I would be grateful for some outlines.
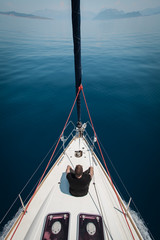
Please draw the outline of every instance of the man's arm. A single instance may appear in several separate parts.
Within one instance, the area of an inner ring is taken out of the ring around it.
[[[94,174],[94,172],[93,167],[90,167],[90,172],[89,173],[91,177],[92,178]]]
[[[71,172],[70,171],[71,168],[68,164],[66,171],[66,175]]]

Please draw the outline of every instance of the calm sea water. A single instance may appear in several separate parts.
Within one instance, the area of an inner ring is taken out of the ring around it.
[[[156,239],[160,237],[159,222],[159,205],[160,161],[159,138],[160,132],[160,15],[149,17],[117,20],[102,22],[98,21],[82,22],[82,50],[83,84],[86,97],[97,133],[119,173],[123,181],[140,211],[148,227]],[[26,182],[61,132],[75,96],[72,36],[70,19],[64,22],[25,19],[5,16],[0,16],[0,141],[1,150],[0,181],[1,192],[0,205],[0,219],[1,219]],[[88,121],[88,119],[84,104],[82,102],[82,122]],[[76,124],[76,110],[71,117]],[[116,176],[111,168],[111,173],[116,181]],[[14,214],[10,213],[9,218]],[[129,200],[126,196],[125,201]]]

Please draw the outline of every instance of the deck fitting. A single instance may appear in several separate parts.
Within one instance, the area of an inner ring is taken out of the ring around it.
[[[82,157],[83,153],[80,149],[79,151],[75,151],[75,157],[79,158]]]

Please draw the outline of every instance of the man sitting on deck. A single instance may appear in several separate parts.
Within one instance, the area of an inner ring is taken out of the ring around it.
[[[74,172],[70,166],[67,166],[66,172],[68,181],[70,186],[69,188],[70,194],[74,196],[79,197],[87,195],[89,187],[90,182],[93,176],[93,167],[91,167],[87,170],[84,173],[83,171],[83,167],[81,165],[77,165]]]

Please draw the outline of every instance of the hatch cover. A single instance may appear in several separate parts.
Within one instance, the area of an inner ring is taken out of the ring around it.
[[[70,214],[68,213],[55,213],[47,215],[44,230],[42,240],[67,240],[68,238],[68,236],[69,220]]]
[[[80,214],[79,217],[79,236],[78,240],[104,240],[103,227],[102,221],[102,217],[98,215],[82,214]]]

